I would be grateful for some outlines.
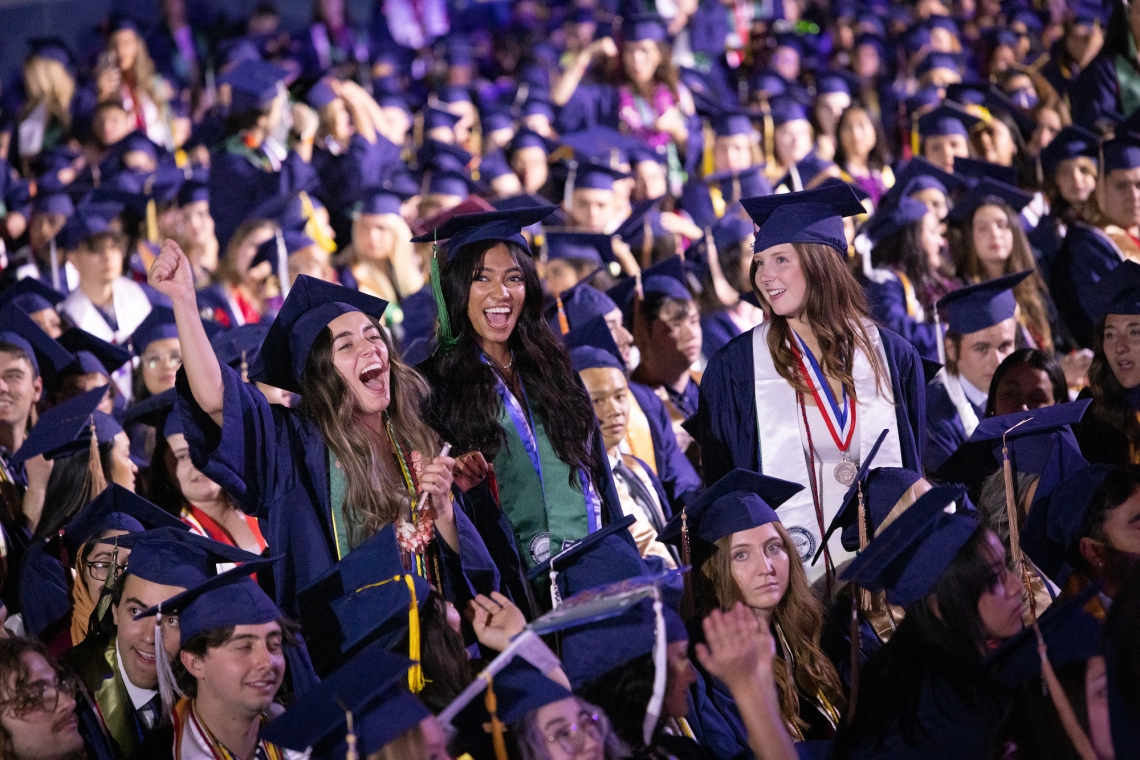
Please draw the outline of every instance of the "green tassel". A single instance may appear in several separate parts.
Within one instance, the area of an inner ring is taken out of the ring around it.
[[[450,352],[458,342],[458,338],[452,333],[446,303],[442,291],[439,269],[437,250],[437,244],[433,241],[433,253],[430,265],[432,291],[436,303],[439,326],[439,338],[436,350],[442,349],[444,353]]]

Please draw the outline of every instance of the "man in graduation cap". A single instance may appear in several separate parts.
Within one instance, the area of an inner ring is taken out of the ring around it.
[[[1017,303],[1012,289],[1031,273],[1022,272],[959,289],[942,298],[935,307],[946,313],[948,330],[943,339],[947,365],[929,385],[926,412],[927,438],[922,462],[928,471],[935,471],[973,434],[984,414],[993,374],[1004,359],[1015,350],[1018,332]]]
[[[76,211],[70,194],[60,191],[39,193],[32,201],[27,244],[10,254],[9,264],[5,267],[3,277],[4,281],[32,278],[64,295],[78,287],[79,275],[73,264],[66,260],[65,253],[56,238]]]
[[[952,104],[943,104],[917,118],[913,128],[915,135],[914,139],[921,139],[921,155],[943,171],[952,173],[954,169],[954,161],[955,157],[970,158],[970,131],[980,120],[965,110]]]
[[[571,226],[575,226],[594,232],[610,232],[615,221],[620,218],[615,187],[619,181],[630,178],[627,173],[590,160],[583,160],[572,166],[566,182],[566,195],[563,206]]]
[[[49,286],[32,277],[26,277],[0,292],[0,304],[11,302],[27,315],[51,338],[58,339],[62,333],[62,320],[55,306],[64,300],[64,296]]]

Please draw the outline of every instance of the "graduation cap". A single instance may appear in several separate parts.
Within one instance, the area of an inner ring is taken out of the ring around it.
[[[697,497],[680,512],[674,515],[664,527],[658,538],[661,542],[681,547],[682,561],[688,565],[690,544],[698,550],[692,564],[699,567],[715,550],[715,541],[731,534],[779,521],[776,511],[781,504],[803,489],[802,485],[738,468],[729,472]]]
[[[508,163],[505,154],[500,150],[496,150],[488,152],[481,157],[478,168],[480,179],[485,182],[489,182],[497,178],[514,174],[513,170]]]
[[[64,298],[63,294],[44,284],[34,277],[26,277],[17,281],[0,293],[0,304],[13,303],[23,312],[27,315],[55,308]]]
[[[157,615],[178,614],[181,645],[185,645],[191,638],[205,631],[241,625],[260,625],[276,621],[284,615],[250,575],[271,568],[279,558],[258,558],[211,577],[163,602],[136,614],[136,620]]]
[[[880,242],[889,238],[923,219],[929,211],[926,204],[912,198],[903,196],[892,208],[882,209],[874,214],[862,231],[876,245]]]
[[[326,78],[321,78],[314,83],[306,92],[304,98],[304,102],[315,110],[319,111],[333,102],[339,97],[335,92],[329,82]]]
[[[555,117],[554,107],[547,94],[533,91],[523,104],[521,111],[521,115],[524,119],[533,116],[545,116],[549,121],[554,121]]]
[[[46,333],[13,300],[0,306],[0,341],[20,348],[26,355],[36,375],[62,373],[75,360],[70,353]]]
[[[1063,128],[1046,147],[1042,149],[1039,156],[1043,174],[1050,179],[1063,161],[1084,156],[1096,160],[1100,143],[1100,138],[1096,133],[1078,125],[1070,125]]]
[[[458,146],[428,138],[417,153],[417,159],[420,165],[439,171],[466,172],[473,158],[471,153]]]
[[[181,588],[195,586],[218,574],[218,565],[241,564],[261,560],[260,556],[236,547],[193,533],[185,523],[178,521],[177,525],[169,524],[113,539],[105,539],[103,543],[112,543],[131,550],[128,567],[130,574],[153,583]]]
[[[1107,477],[1118,470],[1113,465],[1093,464],[1073,474],[1056,488],[1047,500],[1035,500],[1021,529],[1021,546],[1027,556],[1050,578],[1059,579],[1066,564],[1076,566],[1080,560],[1079,543],[1086,513],[1089,505]]]
[[[29,48],[28,58],[43,58],[56,61],[61,64],[70,72],[74,67],[74,59],[66,43],[60,37],[38,37],[27,40]]]
[[[861,88],[861,82],[858,76],[846,69],[827,69],[816,73],[816,88],[818,94],[841,93],[852,95],[858,93]]]
[[[243,381],[247,379],[249,366],[253,364],[269,331],[269,326],[259,323],[237,326],[219,333],[210,341],[219,362],[240,371],[243,377]]]
[[[419,243],[448,240],[449,255],[455,255],[464,247],[473,243],[491,240],[515,243],[529,252],[529,248],[521,233],[523,228],[542,221],[556,210],[556,206],[549,205],[536,208],[527,208],[505,211],[493,211],[457,215],[449,218],[437,227],[429,228],[425,233],[413,238],[412,242]]]
[[[612,190],[614,182],[623,179],[628,179],[631,175],[622,171],[592,160],[583,160],[572,166],[566,185],[569,192],[578,189],[589,189]]]
[[[278,95],[287,76],[287,72],[279,67],[259,59],[254,60],[248,59],[243,60],[219,78],[219,83],[231,85],[231,101],[230,108],[231,114],[259,110],[268,106]]]
[[[165,438],[171,436],[184,433],[184,428],[181,415],[176,407],[177,397],[177,389],[171,388],[132,404],[127,410],[123,420],[125,425],[138,423],[154,427],[158,434]]]
[[[840,577],[872,592],[885,590],[890,603],[905,607],[923,598],[978,528],[977,520],[958,513],[946,513],[946,508],[964,496],[964,490],[958,487],[938,486],[922,496],[893,522],[872,539],[865,550],[858,554]]]
[[[1097,315],[1098,321],[1110,314],[1125,316],[1140,315],[1140,264],[1125,259],[1112,271],[1110,277],[1102,277],[1095,287],[1097,302],[1104,305],[1101,313]]]
[[[136,534],[153,528],[189,529],[181,520],[122,486],[113,483],[81,509],[60,531],[68,556],[75,557],[84,544],[100,534],[112,530],[121,530]]]
[[[937,189],[947,197],[966,184],[964,180],[953,173],[947,172],[920,156],[914,156],[899,174],[893,187],[880,200],[879,208],[883,209],[897,203],[898,198],[908,196],[927,189]]]
[[[668,33],[665,20],[659,14],[646,14],[632,15],[622,24],[622,33],[624,42],[632,42],[647,41],[662,42],[668,40]]]
[[[428,106],[423,113],[423,128],[425,132],[438,128],[453,129],[463,117],[450,111],[432,106]]]
[[[658,201],[650,199],[633,204],[629,215],[613,233],[623,240],[627,245],[636,250],[642,250],[647,247],[652,247],[653,241],[668,234],[660,222],[660,215],[655,213]]]
[[[935,70],[949,70],[961,75],[963,60],[963,55],[947,52],[929,52],[918,64],[916,68],[916,75],[920,78]]]
[[[480,189],[480,185],[471,179],[466,172],[451,170],[434,170],[429,172],[426,190],[428,194],[466,198]]]
[[[183,183],[179,189],[177,199],[178,206],[182,207],[197,202],[209,202],[209,191],[208,186],[205,182],[198,180],[190,180]]]
[[[558,148],[558,142],[542,135],[530,128],[523,126],[516,133],[514,137],[505,149],[508,154],[512,154],[517,151],[526,148],[540,148],[548,155],[555,152]],[[571,135],[566,135],[563,140],[572,137]]]
[[[140,31],[138,23],[133,17],[121,12],[114,12],[109,19],[107,30],[109,35],[126,30],[134,31],[137,35]]]
[[[87,449],[90,444],[90,425],[94,422],[96,441],[100,444],[111,442],[117,434],[122,432],[121,426],[110,416],[96,410],[109,387],[105,385],[85,392],[55,406],[44,412],[20,448],[10,459],[10,464],[14,466],[41,454],[47,459],[63,458]]]
[[[626,368],[619,349],[604,316],[598,315],[578,325],[563,336],[563,340],[571,354],[571,359],[574,370],[579,372],[583,369],[592,368],[611,367],[625,372]]]
[[[1028,138],[1033,132],[1036,126],[1035,120],[1027,114],[1004,92],[991,83],[981,84],[952,84],[947,87],[947,99],[959,101],[965,90],[970,89],[980,95],[978,104],[992,113],[1004,113],[1012,118],[1017,128],[1024,138]]]
[[[404,658],[388,653],[380,645],[372,645],[362,651],[343,667],[307,692],[280,716],[268,724],[261,732],[262,739],[284,749],[302,752],[311,749],[315,755],[323,757],[343,757],[353,750],[363,757],[372,755],[431,715],[430,711],[400,684],[411,663]]]
[[[752,120],[754,116],[752,112],[739,109],[724,109],[714,114],[710,122],[716,137],[729,137],[739,135],[751,135],[755,130]]]
[[[604,126],[596,126],[582,131],[562,135],[560,139],[563,145],[569,147],[580,160],[585,159],[595,164],[603,165],[620,172],[619,167],[629,163],[629,151],[640,142],[612,128]],[[582,171],[581,164],[578,171]]]
[[[1023,272],[1007,275],[984,282],[963,287],[948,294],[938,301],[936,308],[948,315],[946,321],[950,332],[960,335],[975,333],[1014,317],[1018,303],[1012,289],[1032,274],[1032,269]]]
[[[311,237],[301,230],[285,229],[259,245],[250,263],[251,267],[256,266],[263,262],[268,261],[271,265],[272,272],[280,277],[281,253],[283,248],[286,257],[317,244]]]
[[[332,320],[345,313],[359,311],[379,320],[388,305],[387,301],[353,290],[304,275],[299,275],[272,324],[249,374],[250,379],[296,393],[301,391],[301,379],[312,344]]]
[[[593,263],[595,267],[604,266],[607,262],[615,260],[612,249],[610,236],[599,233],[563,231],[552,229],[546,229],[547,260],[566,259],[579,259]]]
[[[867,211],[849,186],[845,184],[786,194],[744,199],[740,203],[760,228],[753,249],[758,253],[784,243],[815,243],[827,245],[845,257],[847,244],[842,218],[862,214]]]
[[[75,211],[75,207],[70,195],[65,192],[44,192],[40,191],[32,201],[32,215],[47,214],[58,214],[69,218]]]
[[[990,179],[1016,186],[1018,182],[1018,178],[1016,169],[979,159],[974,159],[962,157],[954,157],[954,172],[963,176],[971,187],[977,180]]]
[[[770,107],[773,124],[778,127],[791,121],[809,120],[808,105],[799,98],[789,93],[772,101]]]
[[[943,104],[924,114],[918,118],[918,133],[923,138],[938,136],[958,135],[968,139],[970,130],[981,121],[978,117],[957,106],[947,103]]]
[[[1032,200],[1032,195],[1010,184],[987,178],[980,181],[960,198],[948,215],[948,219],[963,225],[970,220],[978,208],[996,201],[1008,206],[1017,214]],[[1018,223],[1016,219],[1010,219],[1010,223]]]
[[[735,244],[743,242],[755,234],[756,228],[752,219],[745,214],[742,207],[737,206],[738,213],[729,212],[715,222],[711,228],[713,236],[714,244],[718,250],[724,250]]]
[[[164,339],[178,338],[178,332],[173,310],[169,307],[155,306],[138,326],[130,339],[132,349],[137,356],[141,356],[152,342]]]
[[[1103,143],[1102,149],[1103,164],[1102,177],[1117,169],[1125,170],[1140,167],[1140,136],[1133,133],[1125,133]]]
[[[659,295],[680,300],[692,300],[693,296],[687,288],[683,259],[679,256],[671,256],[642,271],[640,280],[642,293],[646,296]],[[614,302],[622,305],[623,311],[628,312],[632,309],[637,282],[637,278],[627,277],[609,289],[607,293]]]
[[[644,575],[646,568],[643,561],[628,539],[622,535],[636,521],[632,515],[627,515],[572,543],[528,570],[528,578],[533,581],[543,577],[550,577],[552,602],[555,608],[559,607],[562,600],[582,591]]]
[[[574,696],[565,687],[547,677],[538,669],[521,657],[514,657],[492,677],[496,707],[494,719],[508,727],[521,720],[528,714],[544,706]],[[491,740],[491,736],[486,727],[494,721],[483,699],[472,699],[452,720],[453,725],[460,731],[467,750],[481,757],[486,756],[480,753]]]
[[[590,285],[585,281],[581,281],[556,298],[556,302],[547,312],[547,319],[551,322],[556,334],[567,332],[584,324],[595,317],[607,315],[620,308],[609,295]],[[559,328],[559,315],[564,316],[567,324],[565,332]]]
[[[514,119],[509,111],[496,109],[484,112],[481,116],[480,122],[484,132],[488,133],[505,130],[515,131],[515,124]]]
[[[110,376],[132,358],[128,350],[105,341],[78,327],[72,327],[65,331],[58,340],[59,344],[75,356],[78,374],[100,373]]]

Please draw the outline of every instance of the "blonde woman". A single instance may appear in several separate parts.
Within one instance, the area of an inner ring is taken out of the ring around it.
[[[394,304],[419,291],[424,285],[424,277],[414,254],[411,231],[400,214],[403,198],[387,191],[373,191],[368,194],[353,219],[351,248],[347,252],[347,263],[357,281],[361,291],[384,299]]]
[[[18,117],[18,124],[13,134],[14,144],[12,148],[13,164],[27,171],[33,170],[29,162],[44,152],[68,140],[70,136],[72,119],[71,108],[77,82],[70,71],[71,57],[67,49],[58,43],[46,42],[34,49],[24,63],[23,72],[27,101]]]

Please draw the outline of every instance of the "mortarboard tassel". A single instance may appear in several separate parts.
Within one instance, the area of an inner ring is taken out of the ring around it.
[[[655,639],[653,652],[655,672],[652,695],[647,707],[644,719],[642,736],[644,745],[648,747],[652,746],[652,739],[661,713],[666,685],[667,667],[667,640],[661,593],[660,588],[654,587],[654,602],[653,606],[655,621]]]
[[[443,296],[440,276],[438,254],[437,236],[432,242],[432,256],[430,264],[430,274],[432,291],[437,308],[437,312],[439,328],[439,344],[436,348],[441,348],[446,353],[451,351],[458,342],[458,337],[453,334],[447,309],[447,305]]]
[[[249,383],[248,374],[248,370],[249,368],[247,360],[247,352],[243,349],[241,353],[240,373],[243,383]]]
[[[146,210],[146,233],[148,242],[155,244],[160,243],[159,239],[156,202],[153,197],[147,199]]]
[[[487,682],[484,698],[485,708],[490,716],[490,731],[496,760],[508,760],[505,738],[505,727],[499,718],[497,712],[497,698],[493,689],[493,677],[485,671],[478,675]]]
[[[87,502],[92,500],[106,489],[107,485],[99,452],[96,428],[93,415],[91,415],[89,424],[90,432],[89,458],[88,469],[88,483]]]
[[[702,173],[704,177],[707,177],[715,172],[714,147],[715,134],[706,120],[703,125],[704,141],[702,156]]]
[[[166,650],[163,641],[162,622],[163,616],[161,603],[159,604],[155,616],[155,631],[154,635],[157,678],[162,707],[162,721],[169,720],[176,700],[175,695],[179,697],[185,696],[174,677]]]
[[[345,741],[346,745],[345,760],[359,760],[359,755],[357,747],[357,737],[355,732],[352,712],[338,696],[335,701],[345,713],[346,721],[346,734]]]
[[[88,631],[89,635],[96,631],[111,605],[113,588],[119,577],[118,546],[116,537],[112,545],[112,565],[105,580],[93,613],[90,617]]]
[[[939,312],[936,303],[931,309],[936,330],[936,345],[939,362],[945,366],[946,362],[946,358],[945,347]]]
[[[912,126],[910,132],[910,145],[913,158],[920,155],[921,140],[918,125],[918,115],[916,114],[912,116]]]
[[[1103,140],[1098,147],[1098,167],[1095,191],[1096,197],[1097,209],[1102,216],[1106,213],[1105,208],[1106,173],[1103,168],[1104,163]]]
[[[407,574],[402,577],[408,586],[411,598],[409,610],[409,658],[415,663],[410,667],[408,679],[410,692],[417,694],[423,690],[425,683],[421,662],[421,640],[418,607],[418,602],[416,594],[413,575]]]
[[[558,321],[561,335],[565,335],[569,333],[570,329],[567,316],[565,312],[563,303],[560,296],[556,296],[556,301],[558,316]]]
[[[770,108],[766,99],[764,99],[761,106],[763,115],[764,143],[764,156],[766,164],[771,164],[775,161],[774,154],[774,121],[771,114]]]
[[[680,611],[684,619],[688,619],[692,617],[694,606],[691,576],[691,549],[689,531],[687,523],[687,508],[682,508],[681,519],[681,545],[680,549],[682,566],[690,568],[683,573],[683,597]]]
[[[1012,469],[1006,437],[1013,430],[1034,418],[1029,417],[1015,425],[1005,432],[1002,437],[1002,462],[1005,493],[1005,501],[1009,530],[1010,552],[1015,572],[1019,574],[1029,601],[1030,615],[1036,627],[1036,606],[1031,583],[1030,571],[1021,550],[1019,538],[1018,510],[1015,504]]]
[[[288,252],[284,240],[282,231],[279,227],[275,233],[276,241],[278,280],[282,298],[287,298],[289,293],[290,287],[288,281]]]
[[[561,606],[562,602],[561,596],[557,584],[557,572],[554,568],[553,563],[551,563],[551,569],[549,575],[551,586],[551,596],[553,609],[557,609]]]
[[[61,277],[59,255],[55,236],[53,236],[49,243],[49,248],[51,275],[53,289],[61,291]]]
[[[564,211],[570,213],[572,206],[572,196],[575,186],[578,162],[572,159],[568,161],[569,169],[565,186],[562,206]]]
[[[1042,665],[1042,676],[1044,685],[1061,721],[1062,725],[1074,748],[1083,760],[1096,760],[1099,756],[1074,713],[1072,706],[1053,669],[1047,653],[1047,645],[1035,618],[1032,624],[1038,643],[1038,651]]]
[[[315,209],[309,196],[304,190],[298,193],[302,208],[302,217],[306,220],[305,233],[326,252],[331,254],[336,251],[336,244],[318,223],[315,216]]]
[[[851,593],[850,642],[850,666],[851,670],[847,722],[849,726],[854,718],[859,686],[861,643],[861,634],[859,620],[860,608],[869,608],[869,596],[865,590],[853,585]],[[858,508],[859,543],[860,552],[865,550],[869,542],[869,529],[861,481],[857,486]]]

